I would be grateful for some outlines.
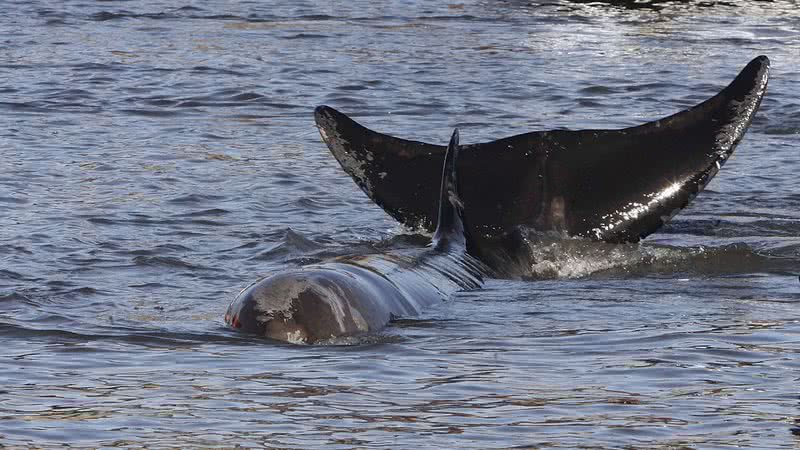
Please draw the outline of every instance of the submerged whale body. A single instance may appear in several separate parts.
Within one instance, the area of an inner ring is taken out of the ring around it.
[[[460,193],[468,206],[469,232],[474,237],[475,255],[494,266],[498,259],[491,256],[501,245],[513,253],[516,240],[507,240],[521,227],[531,230],[551,232],[609,242],[635,242],[657,230],[701,191],[730,156],[748,128],[766,90],[769,70],[769,59],[762,55],[749,63],[729,86],[713,97],[696,106],[659,120],[630,128],[614,130],[560,130],[532,132],[484,143],[463,146],[458,163],[459,174],[472,181]],[[370,130],[331,107],[321,106],[315,110],[315,119],[322,137],[343,168],[370,198],[394,218],[408,226],[432,229],[435,223],[437,188],[434,175],[441,166],[446,149],[441,146],[397,138]]]
[[[235,328],[277,340],[294,343],[313,343],[328,339],[377,331],[386,326],[395,317],[416,315],[426,306],[445,299],[455,291],[476,288],[481,285],[485,267],[467,253],[469,238],[462,217],[463,211],[457,183],[456,166],[459,150],[457,129],[447,148],[440,177],[438,225],[430,248],[380,254],[344,257],[283,272],[262,279],[245,288],[230,305],[225,316],[226,323]]]

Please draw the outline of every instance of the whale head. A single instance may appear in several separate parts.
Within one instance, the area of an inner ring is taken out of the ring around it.
[[[369,331],[369,325],[352,305],[351,279],[345,274],[330,270],[299,270],[283,272],[262,279],[242,290],[229,306],[225,315],[226,324],[237,329],[272,339],[297,344],[309,344],[336,336],[345,336]]]

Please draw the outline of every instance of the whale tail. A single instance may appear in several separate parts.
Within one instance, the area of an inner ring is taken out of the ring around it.
[[[464,226],[463,205],[459,192],[457,173],[457,162],[459,155],[459,131],[455,128],[446,151],[442,172],[438,206],[439,206],[437,226],[432,242],[434,249],[441,251],[451,251],[457,249],[466,250],[468,243],[466,227]]]
[[[675,213],[683,208],[702,190],[732,153],[747,129],[765,92],[769,75],[769,59],[761,55],[750,62],[729,86],[707,101],[671,116],[632,128],[612,130],[553,130],[528,133],[488,142],[461,146],[459,174],[470,182],[463,185],[460,194],[469,208],[467,228],[478,251],[494,245],[484,244],[485,238],[496,238],[512,233],[520,226],[543,232],[552,232],[610,242],[635,242],[660,228]],[[442,165],[445,147],[403,139],[372,131],[332,108],[320,105],[315,111],[315,119],[322,137],[335,157],[368,196],[398,221],[409,226],[423,225],[432,231],[437,217],[437,177]]]

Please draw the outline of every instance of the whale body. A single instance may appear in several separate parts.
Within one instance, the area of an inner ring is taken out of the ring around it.
[[[235,328],[276,340],[299,344],[310,344],[329,339],[378,331],[387,325],[393,318],[417,315],[424,307],[446,299],[458,290],[479,288],[487,272],[485,266],[468,254],[469,238],[463,216],[463,204],[459,195],[456,172],[456,162],[459,156],[458,135],[457,129],[453,134],[444,159],[440,178],[438,225],[430,248],[415,249],[377,254],[349,256],[281,272],[262,279],[245,288],[231,303],[225,315],[226,323]]]

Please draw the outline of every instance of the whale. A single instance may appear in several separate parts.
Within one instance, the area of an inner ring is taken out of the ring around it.
[[[526,230],[614,243],[636,242],[657,230],[694,199],[704,188],[729,158],[749,127],[767,89],[770,62],[766,56],[759,56],[746,65],[730,84],[708,100],[667,117],[637,126],[620,129],[557,130],[531,132],[482,143],[462,145],[457,170],[465,179],[481,181],[466,184],[461,194],[467,209],[473,254],[496,270],[523,248],[519,231]],[[397,221],[413,229],[433,230],[436,223],[436,198],[438,191],[434,175],[441,166],[447,149],[443,146],[395,137],[368,129],[332,107],[323,105],[315,108],[315,122],[322,138],[335,158],[367,196]]]
[[[235,329],[291,344],[312,344],[379,331],[396,318],[416,316],[426,307],[446,299],[456,291],[480,288],[489,269],[469,254],[470,238],[464,215],[464,204],[460,195],[457,161],[459,157],[459,136],[457,128],[451,138],[442,163],[438,203],[437,225],[430,246],[383,253],[345,256],[272,274],[253,283],[241,291],[231,303],[225,314],[225,322]]]

